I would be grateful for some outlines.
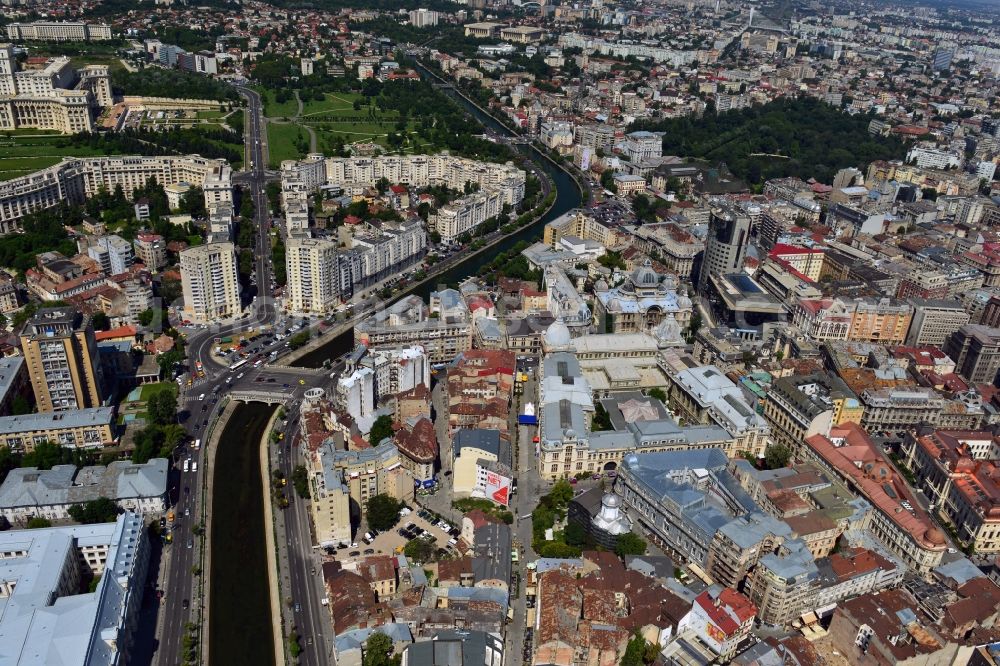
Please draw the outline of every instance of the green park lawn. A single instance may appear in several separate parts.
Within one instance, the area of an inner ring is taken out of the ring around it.
[[[308,137],[306,131],[295,124],[280,124],[268,122],[267,127],[269,166],[273,168],[278,168],[283,160],[290,160],[299,159],[305,156],[305,152],[300,151],[297,146],[297,139],[300,133],[308,141]]]
[[[140,399],[143,402],[147,402],[152,396],[161,392],[162,391],[167,391],[176,395],[178,389],[174,382],[158,382],[156,383],[144,385],[141,390]]]
[[[31,133],[21,131],[0,133],[0,180],[9,180],[56,164],[64,157],[83,157],[103,154],[86,146],[62,146],[63,138],[59,135],[31,130]]]
[[[293,96],[284,102],[278,103],[275,99],[274,91],[260,91],[264,104],[264,113],[267,118],[290,118],[295,115],[299,105]]]

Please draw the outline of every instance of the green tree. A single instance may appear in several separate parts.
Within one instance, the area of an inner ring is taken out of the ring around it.
[[[619,536],[615,550],[616,554],[623,557],[626,555],[644,555],[646,550],[646,542],[640,537],[632,532]]]
[[[0,447],[0,484],[4,481],[8,473],[21,465],[21,456],[14,452],[8,446]]]
[[[652,398],[658,399],[661,403],[666,404],[667,402],[667,397],[665,392],[660,388],[656,387],[651,389],[647,391],[647,395]]]
[[[308,343],[310,337],[310,333],[307,329],[292,336],[288,342],[289,348],[293,350],[297,349]]]
[[[294,468],[292,476],[292,481],[295,488],[296,492],[301,498],[308,499],[310,495],[307,470],[304,465],[299,465]]]
[[[650,656],[649,645],[645,639],[637,633],[628,641],[620,666],[645,666],[645,664],[650,663],[655,659],[656,654],[655,645]]]
[[[106,331],[111,328],[111,323],[109,317],[102,311],[98,311],[92,315],[91,320],[95,330]]]
[[[91,593],[96,592],[96,591],[101,579],[101,575],[98,574],[93,576],[88,585],[88,592]]]
[[[411,561],[422,563],[430,561],[435,552],[435,548],[434,543],[424,538],[416,538],[407,542],[404,547],[404,555]]]
[[[161,425],[167,425],[175,422],[177,409],[177,399],[171,387],[169,387],[154,394],[147,402],[147,414],[152,422]]]
[[[162,375],[168,379],[172,377],[175,366],[184,360],[184,352],[180,349],[176,347],[169,351],[159,355],[156,360]]]
[[[392,421],[392,417],[388,415],[383,415],[378,417],[372,426],[369,435],[369,442],[376,447],[382,440],[393,436]]]
[[[780,443],[772,443],[766,448],[764,458],[767,469],[777,469],[785,467],[791,458],[792,453],[788,446]]]
[[[369,498],[366,503],[366,514],[369,525],[379,531],[385,531],[390,529],[397,524],[401,507],[401,503],[394,498],[386,494],[378,494]]]
[[[595,412],[591,429],[594,431],[606,431],[614,429],[609,414],[606,409],[600,401],[595,402]]]
[[[392,640],[385,634],[379,631],[374,631],[368,638],[366,642],[363,659],[362,666],[398,666],[401,660],[401,656],[392,656],[393,648]]]
[[[565,507],[572,500],[574,493],[572,485],[565,479],[559,479],[553,486],[549,494],[553,502],[556,507]]]
[[[54,465],[67,463],[71,461],[71,457],[70,452],[57,444],[52,442],[43,442],[36,445],[32,452],[24,454],[21,467],[36,467],[42,470],[46,470],[51,469]]]
[[[81,504],[71,505],[68,510],[70,517],[77,522],[83,524],[91,524],[111,522],[117,519],[119,508],[114,501],[106,497],[100,497]]]
[[[41,517],[33,517],[27,522],[26,527],[28,529],[32,529],[45,528],[52,527],[52,523],[49,519]]]

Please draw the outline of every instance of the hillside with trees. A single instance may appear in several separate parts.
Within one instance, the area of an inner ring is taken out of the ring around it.
[[[770,178],[793,176],[829,183],[839,169],[852,166],[862,168],[872,160],[904,158],[904,144],[895,137],[874,136],[868,133],[869,115],[848,115],[835,107],[812,98],[777,99],[765,105],[721,113],[706,112],[702,117],[686,117],[634,123],[629,130],[663,131],[663,154],[700,159],[712,164],[724,162],[733,173],[751,184],[758,184]]]

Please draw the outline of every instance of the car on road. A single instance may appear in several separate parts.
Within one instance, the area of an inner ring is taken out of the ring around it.
[[[183,599],[182,602],[182,609],[185,610],[189,609],[190,603],[188,599]]]
[[[193,548],[193,540],[189,539],[187,543],[187,548],[189,549]]]
[[[200,394],[198,399],[200,400],[204,400],[205,396],[205,394],[203,393],[201,394]]]
[[[301,611],[301,605],[298,603],[296,603],[294,609],[296,613],[302,612]]]

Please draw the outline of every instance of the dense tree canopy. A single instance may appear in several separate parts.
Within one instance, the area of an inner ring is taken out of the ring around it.
[[[905,152],[903,144],[897,138],[874,136],[868,133],[869,116],[848,114],[833,106],[812,98],[777,99],[764,105],[721,113],[706,113],[701,117],[690,116],[653,121],[639,121],[631,126],[631,130],[663,131],[663,154],[703,159],[713,164],[724,162],[734,174],[753,184],[775,177],[796,176],[807,179],[813,177],[828,184],[838,169],[852,166],[861,167],[874,160],[901,158]]]
[[[69,507],[68,512],[71,517],[77,522],[83,524],[92,524],[110,522],[116,520],[119,511],[118,507],[114,501],[106,497],[100,497],[94,500],[88,501],[82,504],[75,504]]]
[[[236,101],[240,99],[239,93],[231,86],[210,77],[178,69],[167,69],[156,67],[152,67],[133,72],[122,70],[112,70],[112,87],[121,94],[159,97],[187,98]]]
[[[369,525],[376,530],[383,531],[390,529],[395,526],[399,519],[399,512],[401,508],[401,503],[391,496],[384,494],[378,494],[369,498],[366,504],[366,514]]]

